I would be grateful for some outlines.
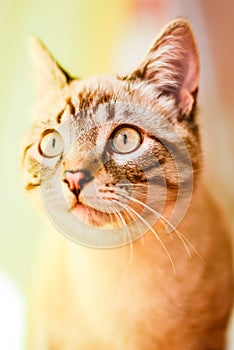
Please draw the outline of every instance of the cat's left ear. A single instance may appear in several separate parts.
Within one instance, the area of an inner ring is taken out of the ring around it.
[[[192,30],[188,22],[183,19],[177,19],[167,26],[163,32],[154,43],[148,53],[145,59],[136,71],[132,73],[132,78],[137,78],[143,80],[148,83],[153,85],[155,89],[155,97],[158,98],[163,95],[174,97],[176,103],[179,108],[181,115],[188,115],[192,112],[195,101],[198,88],[199,76],[199,60],[197,47]]]
[[[48,114],[51,112],[47,109],[53,108],[53,110],[59,109],[62,102],[62,97],[69,83],[73,78],[64,70],[50,53],[42,42],[36,37],[30,37],[29,48],[33,69],[34,82],[36,93],[36,107],[35,109],[37,114]]]

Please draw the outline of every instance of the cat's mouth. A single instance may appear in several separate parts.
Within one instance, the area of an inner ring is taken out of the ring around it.
[[[105,212],[92,207],[79,201],[76,201],[71,207],[69,211],[72,213],[80,220],[84,223],[90,225],[101,228],[109,228],[118,227],[122,226],[122,224],[119,219],[118,221],[118,216],[113,213]]]

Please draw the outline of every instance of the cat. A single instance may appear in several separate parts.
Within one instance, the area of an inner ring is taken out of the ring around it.
[[[70,75],[58,64],[38,39],[32,39],[32,55],[36,73],[37,101],[35,109],[35,123],[26,140],[22,160],[22,168],[26,191],[36,197],[41,196],[45,211],[58,230],[72,240],[57,236],[49,246],[44,268],[36,278],[37,282],[30,311],[27,345],[28,350],[106,350],[224,350],[227,326],[233,301],[232,247],[225,221],[222,214],[205,187],[202,174],[203,160],[196,106],[199,78],[199,55],[193,32],[187,20],[180,18],[170,23],[157,38],[139,67],[127,76],[105,76],[81,80]]]

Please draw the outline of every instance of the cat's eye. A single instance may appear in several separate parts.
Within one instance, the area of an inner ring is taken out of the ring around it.
[[[39,150],[40,152],[44,157],[51,158],[58,156],[62,153],[64,148],[64,144],[63,139],[59,132],[58,132],[54,130],[49,130],[51,131],[48,131],[43,135],[39,145]]]
[[[139,133],[136,129],[129,127],[122,127],[117,130],[112,137],[112,148],[114,152],[125,154],[123,153],[130,153],[134,151],[139,147],[142,142],[142,138],[140,132]]]

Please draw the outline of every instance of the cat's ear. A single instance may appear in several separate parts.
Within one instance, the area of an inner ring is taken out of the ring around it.
[[[192,30],[188,22],[183,19],[177,19],[169,24],[152,46],[145,59],[139,67],[131,76],[140,79],[154,85],[156,94],[159,97],[163,95],[169,96],[173,96],[179,108],[182,115],[189,115],[193,108],[198,87],[199,75],[199,60],[197,47]]]
[[[50,107],[48,104],[56,106],[61,104],[62,97],[63,93],[66,89],[70,82],[73,78],[64,70],[50,53],[41,41],[36,37],[31,37],[29,43],[29,51],[33,69],[34,82],[36,93],[36,106],[35,110],[39,113],[45,113],[43,110]]]

